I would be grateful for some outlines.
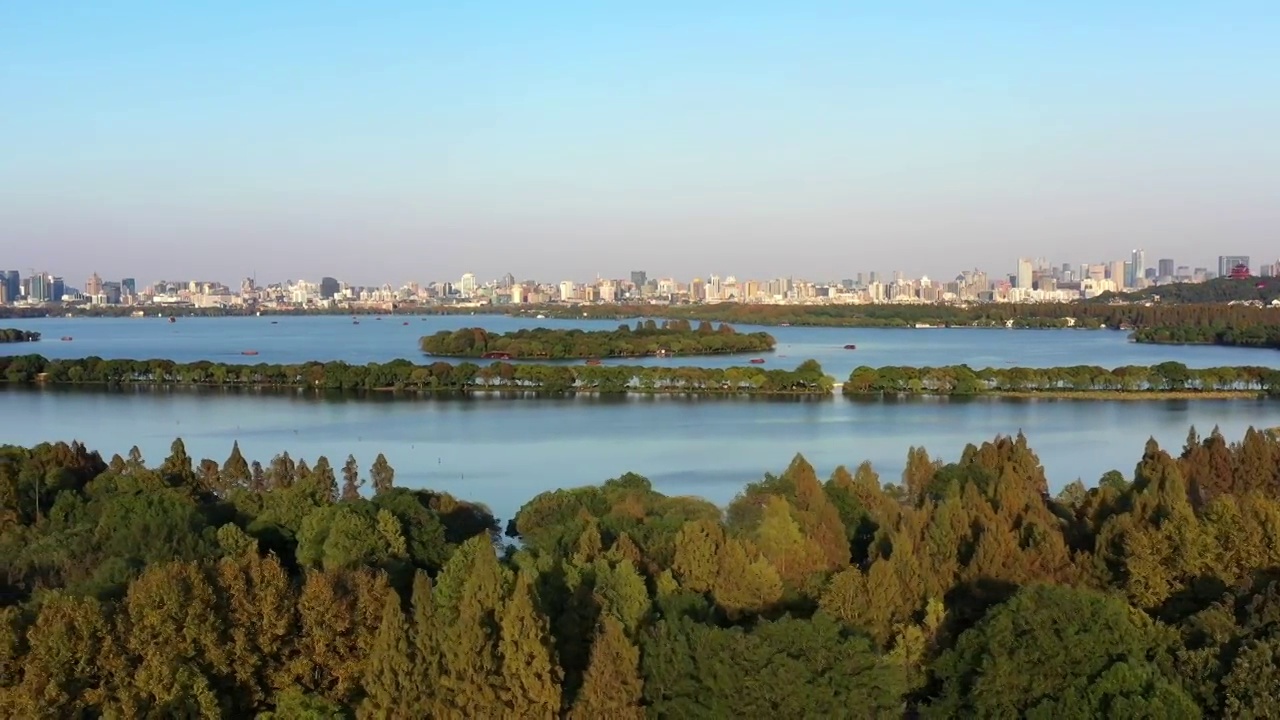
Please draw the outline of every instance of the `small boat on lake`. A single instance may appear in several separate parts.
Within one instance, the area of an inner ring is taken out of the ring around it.
[[[245,350],[241,352],[241,355],[248,356],[256,356],[260,353],[255,350]]]
[[[176,323],[176,317],[174,316],[169,316],[168,321],[170,323]]]
[[[856,350],[856,345],[854,344],[846,344],[843,349],[848,350]]]
[[[70,336],[63,336],[62,338],[61,336],[61,341],[72,341],[74,337]]]
[[[358,325],[361,323],[357,320],[353,320],[352,324],[354,325]]]
[[[762,358],[755,358],[748,361],[752,364],[764,364],[766,361]]]
[[[598,366],[602,364],[601,360],[597,359],[589,359],[585,361],[585,365],[594,366]]]

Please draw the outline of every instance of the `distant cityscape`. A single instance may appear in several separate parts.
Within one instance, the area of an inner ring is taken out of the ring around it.
[[[1086,264],[1053,264],[1042,258],[1018,258],[1014,273],[990,275],[982,270],[967,270],[950,279],[909,278],[897,271],[887,277],[877,272],[860,273],[839,280],[813,281],[793,278],[751,279],[714,275],[683,280],[670,277],[652,278],[643,270],[632,271],[627,278],[598,278],[590,282],[522,280],[511,274],[483,281],[470,272],[456,280],[379,286],[354,286],[333,277],[260,285],[255,278],[245,278],[237,288],[209,280],[158,281],[140,287],[134,277],[108,281],[93,273],[80,289],[67,284],[64,278],[47,272],[0,271],[0,305],[81,307],[104,306],[190,308],[332,309],[363,306],[504,305],[571,303],[714,303],[815,304],[1038,302],[1070,302],[1112,292],[1131,291],[1174,283],[1198,283],[1219,277],[1252,277],[1249,256],[1219,255],[1216,268],[1178,266],[1173,258],[1161,258],[1149,264],[1144,249],[1134,249],[1128,259]],[[1257,268],[1261,277],[1280,277],[1280,260]]]

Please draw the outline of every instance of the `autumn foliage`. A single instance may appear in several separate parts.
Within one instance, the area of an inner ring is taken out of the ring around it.
[[[485,507],[434,492],[395,487],[395,472],[381,455],[364,471],[353,456],[336,472],[328,459],[249,462],[235,446],[224,463],[191,459],[179,439],[160,465],[148,466],[138,451],[106,460],[78,443],[0,448],[0,715],[11,717],[390,718],[891,717],[1257,717],[1274,711],[1280,693],[1280,442],[1267,431],[1249,430],[1239,441],[1193,432],[1176,454],[1148,442],[1130,473],[1110,472],[1089,488],[1077,480],[1057,492],[1022,435],[967,446],[951,461],[912,447],[902,477],[885,483],[868,463],[824,478],[800,455],[780,473],[749,483],[725,509],[696,498],[666,496],[632,473],[595,486],[551,491],[532,498],[507,525],[508,545]]]

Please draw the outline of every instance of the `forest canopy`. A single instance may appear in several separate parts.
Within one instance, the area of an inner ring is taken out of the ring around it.
[[[393,391],[411,393],[507,392],[512,394],[550,396],[574,392],[608,394],[639,393],[669,393],[711,395],[830,395],[835,382],[814,359],[803,361],[793,369],[765,368],[760,365],[720,368],[673,366],[532,364],[500,362],[416,365],[406,360],[354,365],[339,361],[282,365],[261,363],[245,365],[205,361],[179,364],[169,360],[106,360],[98,357],[52,360],[36,355],[0,356],[0,381],[19,385],[93,387],[148,387],[306,389],[317,391]]]
[[[488,332],[481,328],[464,328],[454,331],[443,331],[421,338],[421,351],[430,355],[453,357],[554,360],[626,357],[709,355],[771,351],[777,342],[766,332],[738,333],[726,323],[716,326],[706,321],[693,328],[688,321],[672,320],[659,324],[652,320],[637,321],[634,328],[625,324],[612,331],[536,328],[498,334]]]
[[[507,525],[508,545],[484,506],[429,490],[398,487],[391,463],[296,459],[282,453],[263,465],[232,447],[226,461],[196,460],[177,439],[159,464],[148,464],[137,449],[106,459],[76,442],[0,448],[0,714],[11,717],[383,718],[406,717],[674,718],[679,717],[1259,717],[1280,704],[1280,533],[1280,440],[1250,428],[1239,442],[1193,431],[1173,455],[1149,440],[1130,473],[1108,472],[1091,488],[1076,480],[1053,496],[1039,460],[1022,435],[967,446],[951,461],[912,447],[901,477],[883,481],[869,464],[836,468],[825,481],[803,457],[747,485],[725,509],[696,498],[664,495],[642,476],[627,474],[596,486],[548,491],[530,499]]]

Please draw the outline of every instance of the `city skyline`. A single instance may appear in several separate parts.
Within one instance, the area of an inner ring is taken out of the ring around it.
[[[1058,268],[1066,266],[1076,268],[1086,265],[1128,265],[1141,252],[1145,259],[1144,270],[1155,269],[1160,277],[1174,274],[1158,272],[1165,265],[1173,269],[1204,270],[1215,276],[1225,276],[1239,258],[1256,273],[1260,264],[1270,265],[1273,259],[1280,263],[1280,251],[1274,257],[1240,252],[1200,257],[1191,261],[1138,248],[1121,253],[1116,250],[1111,256],[1080,260],[1056,258],[1034,253],[1011,258],[1006,263],[1008,269],[983,267],[976,264],[955,267],[951,272],[931,273],[911,273],[898,266],[890,268],[853,268],[832,270],[830,266],[822,272],[810,275],[777,268],[761,274],[738,273],[722,267],[686,274],[660,271],[663,265],[638,263],[624,269],[579,276],[553,272],[542,276],[520,273],[518,268],[506,268],[490,274],[467,269],[452,275],[431,271],[409,272],[407,277],[392,277],[390,272],[378,279],[348,278],[340,269],[332,267],[322,272],[275,277],[265,276],[253,269],[224,277],[200,270],[177,270],[154,277],[143,276],[135,272],[118,273],[92,269],[83,276],[46,266],[12,263],[13,254],[0,257],[0,273],[15,269],[24,278],[34,273],[57,276],[69,286],[80,287],[87,284],[86,278],[97,276],[104,280],[120,280],[123,276],[138,283],[139,287],[157,282],[218,282],[229,286],[238,285],[246,278],[254,279],[264,286],[303,281],[319,282],[320,278],[344,275],[341,280],[348,285],[360,287],[376,287],[414,283],[458,282],[463,276],[472,275],[479,284],[498,282],[509,275],[518,281],[554,284],[567,280],[577,283],[587,283],[603,280],[625,280],[638,271],[653,279],[661,278],[687,281],[715,276],[748,279],[792,278],[818,282],[835,282],[856,276],[877,276],[884,280],[900,276],[914,279],[925,278],[944,282],[976,270],[992,277],[1011,278],[1017,286],[1023,260],[1039,266]],[[137,267],[134,263],[118,261],[112,266]],[[1134,275],[1126,274],[1126,285],[1133,286]]]
[[[100,8],[96,3],[17,4],[0,12],[0,93],[19,111],[0,116],[7,157],[0,167],[0,238],[12,267],[38,267],[54,248],[73,263],[66,274],[158,277],[196,267],[219,278],[319,276],[336,268],[369,282],[407,265],[418,276],[525,274],[585,278],[661,261],[672,275],[691,276],[719,267],[746,276],[824,274],[832,264],[934,276],[972,265],[1005,273],[1010,255],[1109,258],[1115,247],[1161,247],[1164,257],[1198,257],[1207,246],[1264,258],[1279,229],[1280,96],[1265,91],[1280,60],[1280,8],[1273,3],[1001,5],[981,8],[931,2],[924,7],[768,3],[511,6],[496,14],[482,8],[391,0],[372,9],[282,2]]]
[[[519,277],[509,272],[494,280],[468,272],[455,279],[366,284],[353,283],[330,276],[259,282],[256,277],[245,277],[238,287],[209,278],[159,280],[141,286],[133,276],[112,281],[93,272],[81,290],[45,270],[22,277],[20,271],[0,269],[0,304],[44,305],[61,303],[122,306],[161,305],[207,307],[283,306],[333,308],[350,304],[437,304],[441,303],[532,304],[563,302],[609,303],[638,301],[673,302],[817,303],[948,302],[1069,302],[1113,292],[1131,291],[1177,283],[1200,283],[1216,277],[1280,277],[1280,261],[1252,266],[1250,256],[1219,255],[1216,269],[1178,264],[1176,258],[1159,258],[1148,264],[1145,249],[1133,249],[1128,260],[1074,264],[1053,262],[1045,258],[1018,258],[1014,274],[990,274],[977,268],[947,278],[911,277],[898,270],[886,275],[876,271],[848,273],[840,279],[784,276],[757,277],[711,274],[683,278],[648,274],[647,270],[633,270],[624,278],[599,276],[587,282]]]

